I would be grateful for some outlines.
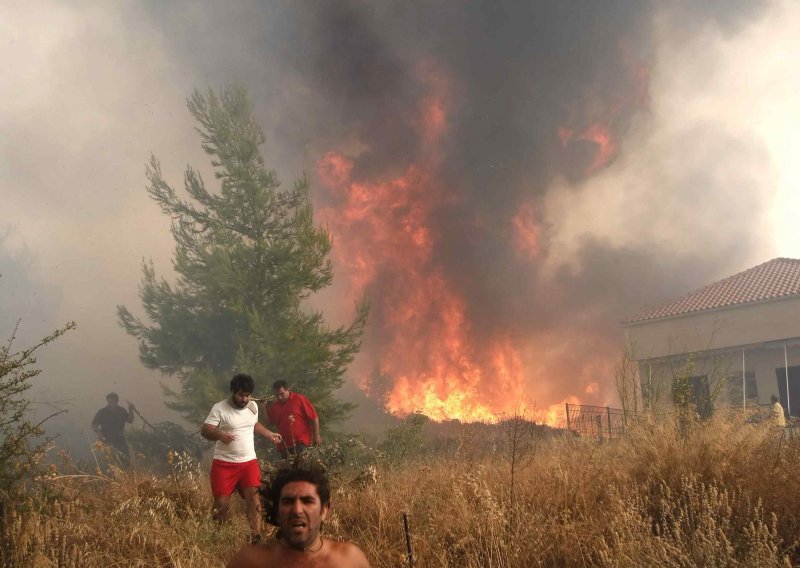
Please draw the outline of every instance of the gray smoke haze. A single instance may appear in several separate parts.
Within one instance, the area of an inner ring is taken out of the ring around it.
[[[438,184],[459,199],[432,208],[430,222],[437,236],[431,261],[463,299],[475,343],[500,331],[535,346],[523,354],[532,398],[544,407],[574,395],[588,402],[614,402],[606,365],[618,347],[617,322],[639,310],[790,250],[775,236],[781,207],[779,139],[771,139],[772,118],[752,101],[788,101],[794,84],[779,84],[773,91],[757,88],[788,69],[774,62],[758,75],[765,38],[796,57],[799,48],[787,31],[800,15],[792,2],[535,2],[349,2],[127,3],[0,3],[0,129],[0,226],[14,227],[0,243],[3,332],[20,316],[25,337],[39,337],[69,319],[80,327],[39,359],[44,372],[37,387],[41,399],[68,401],[70,432],[81,432],[110,389],[135,402],[149,419],[175,418],[163,409],[157,376],[138,364],[136,344],[116,325],[114,305],[121,303],[136,311],[141,258],[153,258],[159,272],[169,275],[172,245],[166,220],[145,194],[144,164],[152,151],[176,185],[187,163],[209,172],[184,103],[191,90],[239,82],[248,87],[267,137],[264,156],[287,184],[307,171],[314,183],[314,200],[320,207],[336,208],[337,198],[317,175],[318,162],[330,151],[353,159],[352,180],[389,179],[430,156],[415,124],[418,103],[431,93],[424,69],[446,82],[447,118],[435,173]],[[531,205],[539,232],[538,255],[526,259],[515,252],[511,220],[524,202]],[[368,373],[392,337],[382,307],[376,305],[365,348],[354,367]],[[334,288],[314,300],[335,321],[347,318],[346,283],[339,278]],[[598,121],[617,144],[607,164],[593,169],[600,147],[595,139],[579,135]],[[369,295],[394,294],[388,273],[368,290]]]

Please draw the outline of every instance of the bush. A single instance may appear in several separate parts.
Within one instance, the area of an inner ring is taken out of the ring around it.
[[[65,326],[57,330],[30,347],[14,351],[17,327],[12,333],[6,345],[0,346],[0,503],[5,502],[14,492],[19,482],[37,471],[42,458],[48,446],[49,438],[41,439],[44,433],[42,426],[45,421],[55,415],[51,415],[36,423],[28,420],[27,413],[30,402],[22,395],[31,388],[30,380],[42,372],[34,367],[36,361],[35,354],[37,350],[53,341],[68,331],[75,328],[75,322],[68,322]]]

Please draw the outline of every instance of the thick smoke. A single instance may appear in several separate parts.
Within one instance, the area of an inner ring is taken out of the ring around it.
[[[505,357],[500,368],[521,372],[525,380],[517,391],[486,373],[469,384],[495,405],[496,389],[544,407],[574,395],[587,402],[614,401],[608,367],[619,347],[618,320],[710,281],[766,260],[770,228],[763,218],[774,183],[767,163],[776,153],[745,127],[704,111],[726,104],[726,93],[698,108],[719,61],[780,2],[427,2],[246,2],[215,4],[144,2],[109,8],[93,2],[0,7],[8,39],[0,120],[8,135],[0,161],[0,193],[8,222],[18,223],[19,241],[30,245],[32,262],[2,261],[6,320],[39,318],[43,332],[75,319],[80,328],[50,351],[61,374],[50,373],[54,390],[66,386],[79,407],[76,420],[85,426],[109,387],[153,403],[140,408],[152,419],[161,407],[155,378],[136,361],[136,346],[116,325],[114,305],[135,305],[141,257],[153,257],[159,271],[169,275],[169,223],[146,197],[142,165],[153,151],[176,186],[184,164],[208,168],[182,101],[193,89],[239,82],[248,87],[267,136],[265,158],[287,184],[307,171],[312,178],[316,210],[333,230],[337,272],[334,288],[314,299],[330,319],[344,321],[359,290],[373,301],[372,320],[355,371],[370,376],[390,351],[425,343],[442,330],[461,330],[461,348],[467,363],[498,368],[480,346],[495,345]],[[399,235],[395,243],[372,238],[382,227],[345,216],[346,184],[397,202],[392,209],[373,204],[372,214]],[[420,341],[398,342],[397,318],[412,322],[410,283],[437,300],[418,312]],[[351,264],[367,251],[376,271],[362,291],[353,284]],[[349,160],[352,169],[340,188],[325,174],[330,155]],[[34,281],[50,288],[33,297],[23,288]],[[460,308],[463,319],[440,317],[446,306]]]
[[[527,399],[549,404],[583,392],[595,380],[607,391],[588,390],[606,402],[610,397],[609,365],[619,347],[617,323],[650,303],[664,300],[760,259],[753,252],[763,246],[757,223],[742,225],[737,219],[759,219],[763,207],[756,198],[766,158],[755,142],[739,139],[715,124],[696,124],[673,136],[682,142],[660,149],[653,133],[664,118],[654,112],[659,96],[650,86],[651,74],[658,73],[658,35],[735,34],[760,13],[756,3],[678,4],[662,9],[655,3],[397,3],[377,5],[352,1],[296,12],[286,62],[320,98],[308,109],[324,133],[309,148],[311,158],[334,150],[352,160],[351,182],[369,184],[400,177],[411,164],[430,163],[431,144],[420,133],[418,111],[434,84],[444,84],[446,124],[433,171],[427,222],[434,239],[428,270],[441,274],[465,305],[465,324],[475,347],[502,333],[524,352]],[[378,301],[366,345],[370,362],[378,361],[396,333]],[[535,254],[522,255],[515,249],[514,217],[528,206],[537,240]],[[372,298],[398,294],[394,282],[402,274],[379,267],[365,293]],[[322,180],[315,196],[321,206],[341,207]],[[593,193],[624,196],[622,205],[596,198]],[[491,391],[492,379],[486,376],[480,386]],[[342,247],[351,255],[357,244]]]

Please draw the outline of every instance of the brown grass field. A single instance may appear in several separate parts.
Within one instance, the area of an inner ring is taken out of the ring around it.
[[[362,476],[364,464],[336,472],[332,515],[323,530],[328,537],[355,541],[364,549],[373,567],[409,567],[401,512],[408,512],[415,567],[658,566],[800,566],[800,431],[774,431],[763,425],[741,425],[741,420],[716,418],[706,423],[641,424],[618,440],[602,441],[561,436],[538,437],[530,443],[520,439],[481,440],[480,431],[468,431],[450,448],[397,462],[382,460],[374,462],[376,477]],[[210,521],[210,495],[206,472],[197,462],[179,456],[165,475],[114,471],[106,475],[82,473],[67,464],[32,482],[12,503],[6,503],[2,526],[3,566],[120,567],[189,567],[222,566],[247,539],[248,530],[240,505],[229,525],[217,526]]]

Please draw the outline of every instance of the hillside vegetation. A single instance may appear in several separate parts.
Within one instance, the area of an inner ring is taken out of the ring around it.
[[[485,439],[482,430],[464,429],[464,437],[431,453],[418,446],[419,431],[405,431],[401,459],[390,442],[381,452],[351,452],[346,443],[335,449],[333,513],[323,530],[330,537],[357,541],[376,568],[409,566],[401,512],[407,512],[416,567],[646,566],[800,566],[800,482],[800,438],[790,430],[776,431],[762,425],[741,425],[741,420],[716,418],[706,423],[640,424],[621,439],[601,442],[564,436],[546,436],[514,420],[504,423],[501,435]],[[138,472],[82,473],[67,460],[30,484],[15,502],[5,502],[2,548],[4,565],[84,567],[133,566],[201,567],[222,565],[247,539],[248,530],[240,507],[229,525],[217,526],[210,521],[210,496],[205,468],[192,458],[171,453],[165,475]]]

